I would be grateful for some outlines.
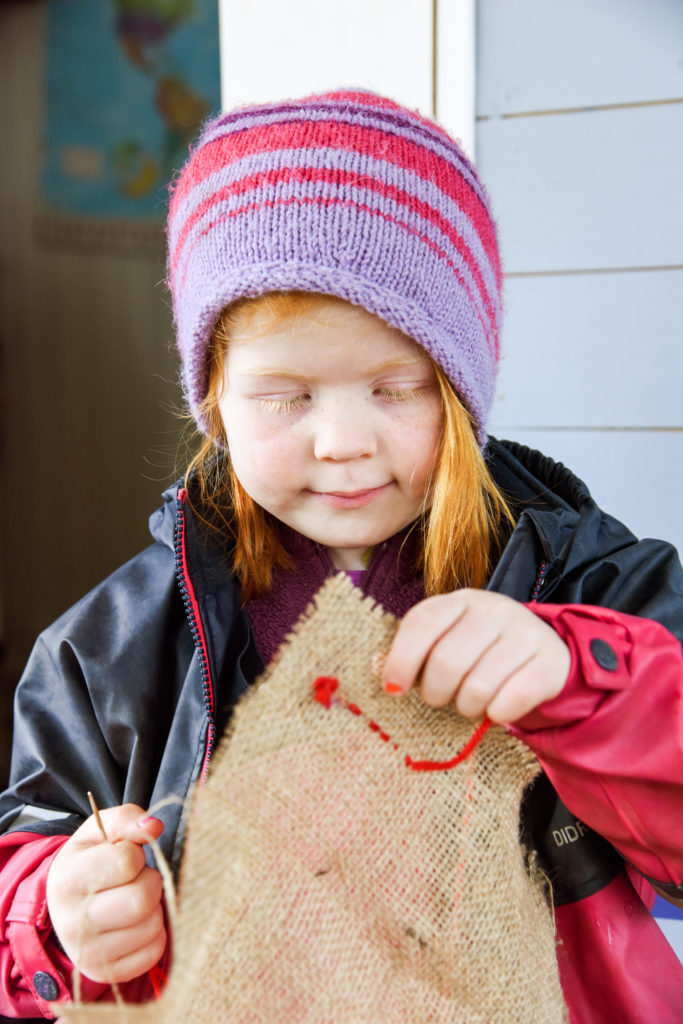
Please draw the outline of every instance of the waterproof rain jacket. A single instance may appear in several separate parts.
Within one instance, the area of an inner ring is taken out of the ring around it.
[[[526,797],[520,829],[553,883],[560,972],[572,1024],[673,1024],[683,1019],[683,970],[648,910],[646,876],[675,894],[683,879],[683,739],[681,697],[683,689],[683,573],[674,548],[660,541],[640,540],[597,507],[583,484],[562,466],[519,445],[490,440],[486,453],[493,475],[519,518],[490,581],[490,588],[529,604],[569,645],[573,665],[562,693],[510,727],[537,755],[545,771]],[[97,587],[39,637],[17,692],[11,783],[0,802],[0,962],[0,1015],[51,1019],[50,1000],[68,1001],[73,968],[53,936],[45,900],[46,876],[55,853],[90,812],[85,791],[93,788],[101,807],[133,802],[147,808],[172,793],[183,798],[207,767],[216,739],[236,701],[262,668],[236,583],[221,552],[192,514],[185,489],[174,486],[150,521],[154,543]],[[158,813],[166,825],[161,841],[166,857],[177,867],[183,841],[181,808],[171,804]],[[153,996],[148,977],[123,985],[124,997],[134,1001]],[[84,998],[111,998],[105,987],[83,979]]]

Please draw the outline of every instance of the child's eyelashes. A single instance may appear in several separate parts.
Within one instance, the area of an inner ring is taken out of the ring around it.
[[[392,401],[405,401],[420,397],[426,394],[428,390],[428,385],[415,388],[402,389],[396,388],[382,387],[375,389],[375,394]]]
[[[282,398],[260,398],[261,407],[267,412],[286,413],[292,412],[304,406],[311,397],[307,394],[302,393],[292,397]]]
[[[283,414],[291,413],[302,409],[313,401],[313,396],[306,391],[289,397],[259,397],[260,406],[264,411]],[[403,402],[418,398],[426,394],[430,388],[427,384],[419,387],[388,387],[384,386],[372,388],[372,396],[390,402]]]

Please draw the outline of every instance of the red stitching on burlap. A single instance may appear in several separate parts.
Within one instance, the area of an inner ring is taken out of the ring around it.
[[[150,970],[148,974],[154,993],[156,1000],[160,999],[164,988],[168,980],[168,975],[159,965],[155,965]]]
[[[349,702],[342,696],[338,694],[339,682],[336,677],[320,676],[313,683],[314,699],[329,710],[335,704],[365,719],[370,729],[385,742],[391,742],[395,750],[399,749],[398,745],[392,741],[390,736],[382,729],[380,725],[372,720],[356,705]],[[465,760],[471,755],[493,723],[489,718],[485,718],[476,729],[468,741],[456,755],[448,761],[414,760],[407,753],[403,759],[407,767],[414,771],[444,771],[452,769]]]

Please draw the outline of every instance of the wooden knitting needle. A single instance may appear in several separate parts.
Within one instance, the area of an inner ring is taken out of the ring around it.
[[[101,833],[105,841],[108,841],[108,837],[102,822],[98,807],[92,792],[87,790],[87,796],[95,819]]]

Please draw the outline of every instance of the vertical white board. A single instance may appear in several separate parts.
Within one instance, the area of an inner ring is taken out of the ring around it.
[[[679,343],[683,309],[683,204],[680,169],[683,161],[683,6],[679,0],[578,0],[572,4],[480,0],[478,11],[478,163],[500,225],[507,294],[499,391],[490,432],[520,440],[558,457],[585,478],[601,505],[641,534],[683,542],[683,348]]]
[[[219,0],[221,47],[222,103],[224,110],[245,103],[261,102],[356,86],[383,94],[438,120],[473,156],[475,143],[475,0],[362,0],[347,0],[339,5],[306,0]]]
[[[457,138],[470,158],[476,161],[476,133],[475,129],[476,95],[476,0],[440,0],[436,5],[435,58],[435,115],[441,124]]]
[[[239,104],[301,96],[313,92],[348,87],[362,87],[386,94],[409,106],[428,114],[432,112],[433,86],[433,0],[347,0],[338,5],[308,0],[221,0],[220,11],[222,94],[224,110]]]

